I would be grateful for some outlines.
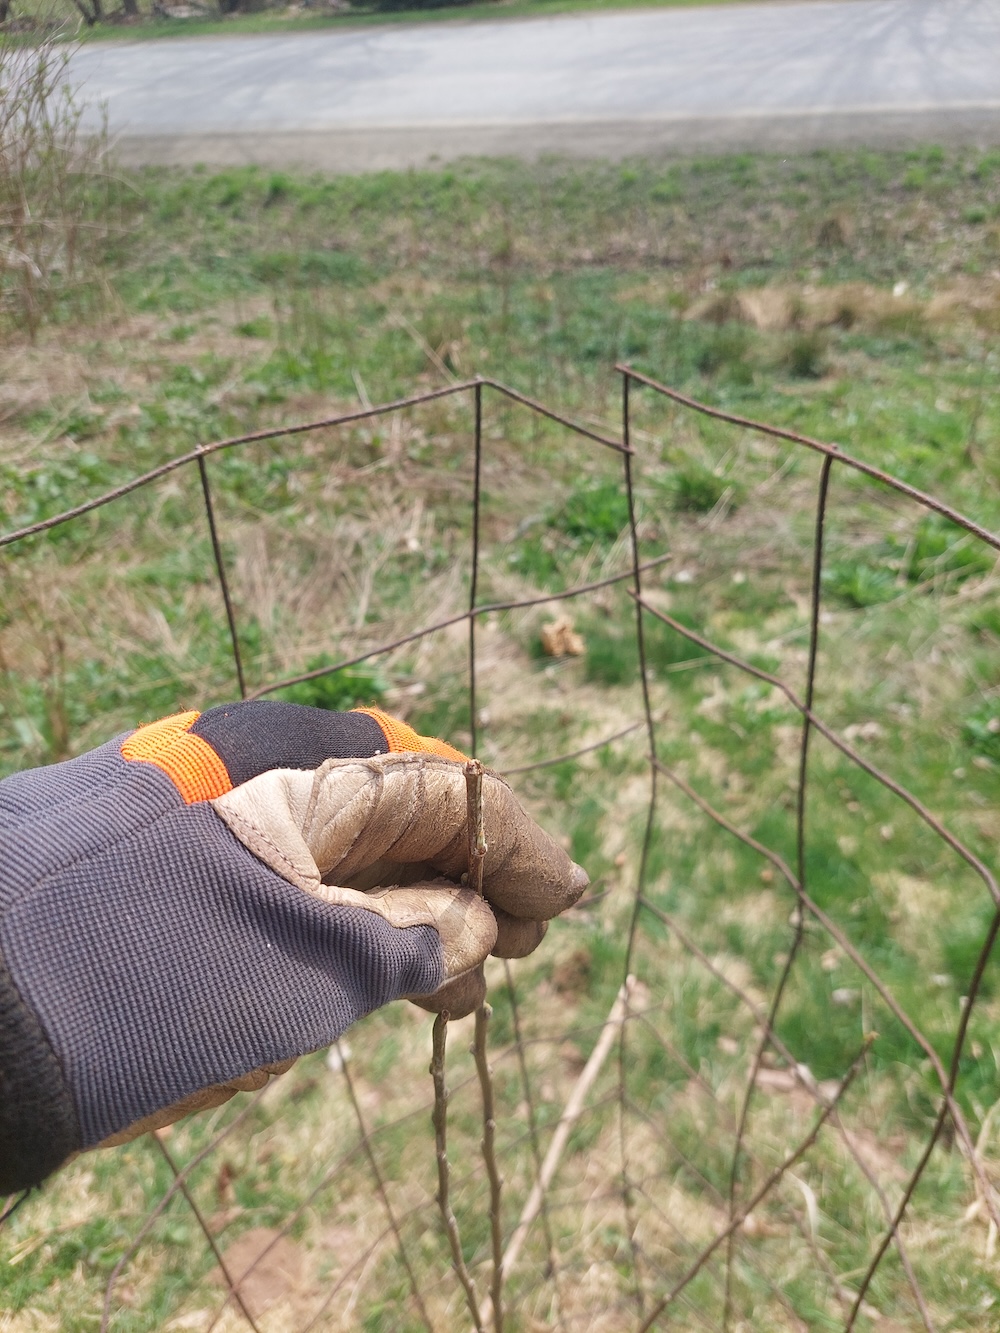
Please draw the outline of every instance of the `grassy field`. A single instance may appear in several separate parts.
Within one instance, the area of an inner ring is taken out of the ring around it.
[[[92,263],[61,288],[33,344],[6,328],[0,403],[5,530],[41,519],[209,439],[347,410],[484,372],[612,433],[618,432],[620,359],[710,403],[826,439],[1000,528],[1000,153],[840,153],[612,167],[471,162],[447,171],[326,180],[252,170],[121,175],[93,206],[111,226]],[[549,1245],[540,1222],[510,1283],[511,1329],[630,1330],[724,1223],[734,1131],[756,1028],[727,981],[765,1005],[788,956],[792,900],[771,868],[660,780],[645,892],[710,959],[714,973],[652,912],[642,915],[631,963],[646,1011],[602,1073],[550,1194]],[[469,402],[448,399],[372,424],[247,447],[209,462],[250,688],[354,654],[463,608],[468,599],[471,467]],[[917,795],[986,862],[995,863],[1000,732],[1000,616],[993,553],[889,491],[836,471],[829,512],[817,710]],[[180,472],[67,528],[4,551],[0,635],[0,761],[5,771],[62,758],[160,713],[234,697],[234,676],[195,473]],[[779,1036],[818,1081],[842,1077],[867,1033],[878,1032],[841,1115],[743,1229],[732,1269],[733,1329],[840,1328],[885,1220],[871,1176],[894,1206],[934,1121],[936,1085],[929,1060],[830,936],[810,924],[777,1019]],[[293,1220],[280,1265],[258,1292],[262,1329],[298,1328],[328,1299],[319,1327],[388,1331],[424,1327],[372,1186],[343,1074],[311,1055],[248,1110],[244,1101],[177,1127],[165,1142],[185,1162],[221,1127],[244,1117],[193,1175],[190,1188],[234,1262]],[[689,413],[635,390],[636,489],[643,555],[672,554],[646,581],[651,602],[800,689],[806,645],[816,457]],[[522,798],[589,869],[596,888],[531,958],[515,965],[517,1013],[499,963],[489,971],[507,1230],[532,1184],[531,1115],[544,1145],[622,981],[649,794],[646,738],[641,731],[596,752],[511,779]],[[946,1059],[991,906],[978,878],[900,802],[819,740],[812,745],[806,884]],[[571,752],[642,718],[632,606],[621,586],[572,603],[490,615],[479,633],[480,752],[501,770]],[[556,592],[629,567],[620,458],[487,394],[480,601]],[[660,755],[727,816],[794,864],[798,718],[782,698],[650,618],[646,627]],[[94,1328],[109,1275],[171,1177],[155,1144],[146,1141],[76,1162],[20,1210],[0,1236],[0,1331]],[[434,1327],[465,1327],[436,1219],[426,1015],[395,1005],[351,1032],[349,1069]],[[937,1329],[997,1327],[996,1241],[959,1142],[945,1136],[901,1232]],[[112,1301],[113,1329],[207,1328],[223,1294],[203,1237],[177,1197],[123,1271]],[[468,743],[464,626],[293,694],[331,707],[378,699],[419,726]],[[474,1077],[463,1024],[451,1039],[456,1206],[470,1264],[482,1280],[489,1248]],[[986,1171],[996,1179],[1000,995],[992,966],[972,1021],[958,1094]],[[746,1198],[811,1124],[809,1100],[776,1057],[757,1081],[741,1187]],[[921,1327],[901,1261],[890,1250],[857,1325],[889,1332]],[[725,1277],[709,1263],[670,1315],[675,1328],[720,1327]],[[567,610],[585,651],[548,657],[541,630]],[[631,1209],[621,1203],[620,1086]]]

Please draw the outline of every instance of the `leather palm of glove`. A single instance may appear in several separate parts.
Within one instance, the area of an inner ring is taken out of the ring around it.
[[[484,774],[483,802],[487,841],[482,898],[459,882],[468,865],[466,787],[460,753],[373,709],[338,714],[291,704],[250,701],[164,719],[63,764],[16,774],[0,784],[0,1195],[36,1184],[77,1151],[122,1140],[261,1084],[305,1053],[326,1046],[362,1015],[403,996],[459,1016],[482,997],[481,965],[488,953],[519,957],[537,946],[549,919],[577,901],[588,877],[523,811],[502,779]]]

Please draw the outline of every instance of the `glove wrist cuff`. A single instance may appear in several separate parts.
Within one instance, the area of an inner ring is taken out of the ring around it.
[[[39,1023],[20,994],[4,960],[0,954],[0,1197],[36,1185],[83,1146],[75,1108],[58,1060]]]

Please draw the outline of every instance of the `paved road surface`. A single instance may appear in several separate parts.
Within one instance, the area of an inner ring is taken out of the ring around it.
[[[85,46],[73,58],[72,71],[90,97],[106,101],[112,128],[131,162],[298,164],[340,170],[395,168],[472,153],[620,155],[756,146],[778,148],[819,144],[973,140],[1000,144],[1000,0],[802,0],[694,9],[656,10],[258,36],[211,37]]]

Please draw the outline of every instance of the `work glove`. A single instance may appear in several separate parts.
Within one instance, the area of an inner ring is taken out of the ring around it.
[[[263,1083],[305,1053],[328,1045],[359,1017],[402,996],[460,1017],[482,998],[481,964],[487,955],[520,956],[538,945],[548,920],[575,902],[588,882],[586,874],[524,813],[504,781],[487,771],[481,780],[486,850],[482,898],[461,880],[469,861],[464,755],[371,708],[343,714],[259,699],[173,716],[126,734],[74,760],[9,776],[0,792],[0,1195],[34,1185],[77,1151],[125,1140]]]

